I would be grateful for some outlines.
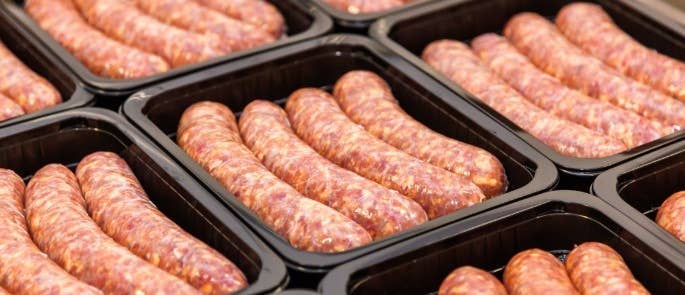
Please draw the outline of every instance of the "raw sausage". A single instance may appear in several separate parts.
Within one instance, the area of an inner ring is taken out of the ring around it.
[[[82,282],[71,276],[39,250],[30,237],[26,224],[24,213],[24,184],[21,178],[11,170],[0,169],[0,238],[0,254],[0,283],[5,289],[17,294],[103,294],[99,290]]]
[[[681,127],[685,126],[685,102],[677,100],[620,74],[574,45],[563,36],[553,24],[541,16],[533,13],[521,13],[510,19],[504,31],[506,37],[538,67],[559,79],[566,84],[592,97],[609,102],[625,109],[633,111],[645,117]]]
[[[567,274],[563,264],[554,256],[548,252],[538,249],[530,249],[519,253],[512,258],[506,266],[504,271],[503,278],[504,284],[510,295],[547,294],[563,295],[568,294],[579,294],[572,283]]]
[[[458,268],[448,275],[442,283],[438,292],[438,295],[506,295],[508,294],[505,288],[497,278],[488,272],[471,266],[464,266]]]
[[[475,54],[464,44],[457,41],[444,40],[432,42],[424,51],[423,59],[430,65],[473,94],[479,99],[523,129],[560,153],[565,155],[584,158],[596,158],[610,156],[623,151],[627,148],[622,142],[586,128],[580,125],[561,119],[542,110],[522,96],[483,64]]]
[[[230,17],[234,18],[253,25],[264,30],[276,38],[280,38],[285,32],[285,21],[282,15],[274,5],[264,0],[192,0],[225,14]]]
[[[131,0],[135,2],[140,9],[162,21],[184,29],[199,33],[213,34],[219,38],[223,49],[227,52],[239,51],[265,44],[274,42],[275,38],[262,29],[247,23],[242,22],[226,16],[218,12],[205,7],[191,0]]]
[[[216,251],[187,233],[161,213],[149,199],[136,177],[122,158],[112,152],[96,152],[83,158],[76,169],[76,175],[81,186],[88,210],[94,221],[112,238],[149,262],[184,280],[205,294],[226,294],[235,292],[248,284],[243,273],[231,262]]]
[[[622,73],[636,80],[651,86],[681,100],[685,100],[685,63],[661,54],[642,45],[619,28],[599,5],[588,3],[572,3],[561,9],[556,19],[557,26],[566,37],[577,45]]]
[[[307,198],[269,172],[242,142],[233,112],[224,105],[211,102],[201,102],[193,105],[184,112],[178,127],[178,144],[191,158],[195,160],[243,203],[254,212],[272,229],[298,249],[316,252],[340,252],[372,242],[371,236],[364,228],[340,213],[320,203]]]
[[[67,271],[81,280],[109,294],[133,294],[137,293],[152,294],[200,294],[199,292],[179,279],[150,264],[139,258],[105,234],[88,215],[82,195],[75,175],[64,166],[57,164],[50,164],[39,170],[30,181],[26,189],[26,215],[31,234],[38,247]]]
[[[120,0],[73,0],[88,22],[109,36],[128,45],[147,50],[164,58],[173,68],[202,61],[219,56],[226,53],[219,49],[219,40],[213,36],[196,34],[173,27],[162,23]]]
[[[363,126],[368,132],[399,149],[413,156],[454,173],[464,176],[477,185],[487,197],[491,197],[501,194],[506,191],[507,183],[506,174],[502,165],[496,157],[482,149],[447,137],[433,131],[414,119],[405,112],[394,97],[390,88],[382,78],[372,72],[364,71],[350,71],[337,81],[334,88],[334,95],[338,103],[343,110],[354,122]]]
[[[257,100],[252,102],[243,110],[239,123],[241,134],[246,144],[261,161],[277,176],[291,185],[307,197],[325,204],[352,219],[362,226],[376,239],[385,237],[423,223],[427,220],[427,215],[419,204],[395,191],[386,188],[338,166],[324,158],[296,136],[291,127],[286,113],[279,106],[267,101]]]
[[[419,160],[395,148],[376,138],[361,127],[350,120],[339,107],[331,95],[318,89],[306,88],[297,91],[290,96],[285,106],[294,130],[301,138],[322,155],[337,164],[392,189],[396,190],[418,202],[426,211],[431,219],[436,218],[484,201],[485,197],[479,188],[463,176],[457,175]]]
[[[160,57],[125,45],[111,39],[92,27],[83,20],[74,4],[69,0],[26,0],[25,10],[45,30],[73,55],[78,60],[95,75],[111,78],[121,79],[140,78],[167,71],[171,67]]]
[[[0,42],[0,91],[20,105],[26,113],[35,112],[60,103],[62,100],[60,93],[46,80],[35,73],[21,62],[5,45]]]
[[[22,108],[15,102],[9,98],[1,94],[0,95],[0,122],[14,117],[20,116],[25,114]]]
[[[578,246],[570,252],[566,259],[566,267],[569,276],[577,289],[584,295],[619,295],[623,294],[640,295],[646,295],[651,294],[633,276],[630,270],[620,255],[610,247],[604,244],[595,242],[587,242]]]
[[[543,109],[561,118],[581,124],[591,129],[621,140],[626,146],[630,148],[644,144],[659,138],[670,131],[657,121],[651,121],[632,112],[620,108],[609,103],[588,97],[581,93],[566,87],[557,79],[536,68],[531,62],[503,37],[491,33],[479,36],[471,42],[474,50],[489,67],[514,88]]]
[[[674,235],[683,242],[685,242],[685,191],[681,191],[673,194],[663,202],[658,211],[656,218],[656,222],[662,227]]]
[[[403,1],[399,0],[323,0],[335,8],[352,14],[358,14],[379,12],[388,10],[397,7],[401,6],[405,4]]]

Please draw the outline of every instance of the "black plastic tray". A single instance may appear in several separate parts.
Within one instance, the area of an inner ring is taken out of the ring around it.
[[[406,4],[389,10],[372,13],[354,14],[337,9],[323,0],[308,0],[317,5],[325,12],[332,17],[336,24],[343,30],[361,31],[366,32],[370,25],[378,19],[396,12],[408,10],[430,2],[439,2],[432,0],[415,0],[411,3]]]
[[[69,109],[85,106],[93,103],[94,99],[93,95],[84,90],[82,83],[80,83],[74,74],[37,39],[29,34],[25,31],[11,26],[12,20],[0,10],[0,39],[6,47],[26,65],[32,70],[50,82],[61,94],[63,101],[62,103],[46,109],[0,122],[0,128]]]
[[[396,56],[387,53],[384,48],[372,40],[357,35],[333,35],[301,43],[214,68],[144,90],[132,96],[123,106],[123,113],[204,183],[247,221],[286,261],[289,266],[302,272],[321,273],[337,265],[404,239],[506,203],[552,188],[557,180],[557,172],[552,163],[505,129],[461,99],[453,98],[451,92]],[[446,135],[489,150],[502,161],[510,179],[510,192],[489,201],[432,221],[388,238],[343,253],[323,254],[297,250],[265,226],[263,222],[224,188],[175,144],[175,133],[181,113],[193,103],[203,100],[214,100],[225,104],[238,113],[251,101],[258,98],[272,100],[282,104],[291,93],[302,87],[321,87],[329,89],[345,72],[359,69],[371,70],[382,76],[390,85],[405,110],[431,128]]]
[[[592,193],[603,199],[642,226],[663,240],[685,256],[685,244],[655,222],[655,218],[659,208],[666,199],[674,193],[685,189],[685,140],[668,147],[641,157],[600,174],[592,185]]]
[[[526,11],[535,12],[552,19],[563,5],[576,1],[570,0],[445,0],[438,3],[422,6],[413,10],[383,18],[373,25],[370,31],[372,37],[435,78],[491,115],[555,163],[564,174],[586,178],[590,178],[618,164],[650,151],[657,149],[685,137],[685,132],[680,132],[632,149],[620,154],[596,159],[581,159],[560,154],[517,126],[421,60],[420,56],[424,48],[433,41],[448,38],[467,42],[479,35],[488,32],[501,32],[507,22],[514,14]],[[681,60],[685,60],[685,27],[680,26],[672,20],[655,12],[647,6],[635,0],[598,0],[593,2],[600,4],[623,30],[630,34],[643,44]],[[582,190],[587,190],[592,180],[590,179]]]
[[[314,295],[321,294],[314,291],[315,290],[299,289],[292,289],[290,290],[285,290],[284,292],[278,293],[276,294],[283,295]]]
[[[245,274],[250,284],[241,294],[256,294],[275,291],[284,287],[288,279],[285,266],[279,258],[212,195],[189,176],[172,160],[167,157],[139,132],[118,115],[110,111],[94,108],[85,108],[77,110],[71,110],[0,130],[0,167],[11,169],[28,181],[33,173],[45,165],[51,163],[60,163],[72,168],[86,155],[96,151],[109,151],[117,153],[124,158],[138,178],[151,199],[162,212],[184,229],[220,252],[237,265]]]
[[[23,0],[0,0],[0,11],[5,10],[12,18],[12,25],[26,29],[42,41],[74,71],[86,84],[89,90],[97,94],[110,97],[114,96],[123,98],[142,88],[164,80],[194,72],[212,65],[249,56],[259,52],[267,51],[285,45],[320,36],[330,31],[333,26],[332,20],[321,11],[310,4],[297,0],[267,0],[276,6],[285,18],[288,36],[274,43],[247,50],[237,52],[198,63],[170,70],[170,71],[143,78],[133,79],[113,79],[101,77],[92,73],[71,54],[38,25],[23,9]]]
[[[442,281],[451,271],[460,266],[469,265],[490,271],[501,279],[502,269],[517,252],[532,248],[538,248],[550,251],[562,260],[573,247],[587,241],[603,242],[620,253],[637,279],[654,294],[685,294],[685,257],[674,251],[622,214],[604,202],[590,195],[573,191],[553,191],[502,207],[442,228],[409,241],[404,242],[339,267],[330,272],[320,284],[319,290],[326,294],[430,294],[436,292]]]

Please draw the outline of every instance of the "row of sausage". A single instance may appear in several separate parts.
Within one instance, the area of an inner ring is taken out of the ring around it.
[[[447,276],[439,288],[438,295],[464,295],[471,294],[514,295],[555,294],[562,295],[571,294],[650,294],[639,281],[635,279],[630,270],[619,253],[607,245],[596,242],[586,242],[576,247],[567,255],[564,266],[553,254],[543,250],[533,249],[523,251],[512,257],[504,269],[503,278],[503,284],[492,274],[483,270],[469,266],[459,267]]]
[[[192,105],[183,113],[178,127],[177,140],[180,147],[243,203],[260,217],[268,226],[298,249],[317,252],[339,252],[363,245],[504,193],[508,183],[502,163],[493,155],[482,149],[444,136],[419,123],[402,110],[385,81],[374,73],[363,71],[352,71],[340,78],[334,86],[334,96],[317,88],[303,88],[291,94],[283,110],[276,104],[261,100],[252,101],[242,112],[238,123],[231,109],[219,103],[202,102]]]
[[[274,42],[285,33],[285,20],[276,7],[264,0],[45,0],[26,0],[25,10],[35,21],[93,73],[103,77],[123,79],[144,77],[167,71],[171,68],[179,67],[235,52]]]
[[[165,216],[152,204],[138,180],[125,161],[116,154],[108,152],[97,152],[87,156],[80,161],[75,173],[61,164],[50,164],[37,171],[25,187],[22,179],[11,170],[0,169],[0,282],[0,286],[8,292],[20,294],[227,294],[244,288],[247,284],[246,277],[234,264],[212,248],[190,235]]]
[[[479,36],[471,42],[471,47],[458,41],[448,40],[435,41],[424,49],[423,58],[427,63],[474,95],[486,104],[561,154],[583,158],[606,157],[649,142],[679,130],[685,125],[685,64],[643,46],[621,30],[598,5],[586,3],[573,3],[564,7],[557,15],[556,25],[539,15],[532,13],[520,13],[511,18],[504,28],[504,37],[491,33]]]

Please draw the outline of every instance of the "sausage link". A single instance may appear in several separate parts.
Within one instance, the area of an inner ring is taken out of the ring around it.
[[[0,295],[10,295],[10,293],[9,293],[1,287],[0,288]]]
[[[497,278],[488,272],[471,266],[464,266],[458,268],[448,275],[442,283],[438,292],[438,295],[506,295],[508,294],[505,288]]]
[[[673,194],[662,203],[658,211],[656,218],[656,222],[665,229],[682,241],[685,242],[685,191],[681,191]]]
[[[24,184],[21,178],[11,170],[0,169],[0,238],[0,251],[2,259],[0,259],[0,284],[6,289],[17,294],[103,294],[99,290],[80,281],[70,275],[38,249],[29,235],[24,214]]]
[[[284,18],[275,6],[264,0],[192,0],[225,14],[230,17],[234,18],[253,25],[264,30],[276,38],[280,38],[284,34],[286,29]]]
[[[506,37],[539,68],[556,77],[569,86],[578,90],[587,95],[635,112],[645,117],[681,127],[685,126],[685,102],[680,101],[624,76],[605,65],[599,60],[587,54],[567,40],[552,23],[541,16],[533,13],[520,13],[512,18],[508,23],[504,31]]]
[[[642,294],[645,295],[651,294],[633,276],[630,270],[621,256],[610,247],[604,244],[595,242],[587,242],[578,246],[568,254],[566,261],[566,267],[569,276],[577,289],[584,295],[619,295],[623,294],[638,295]]]
[[[62,99],[60,93],[45,79],[35,73],[25,65],[0,41],[0,91],[15,101],[27,113],[38,111],[55,105],[61,103]]]
[[[180,147],[214,177],[239,200],[258,215],[268,226],[298,249],[317,252],[339,252],[354,248],[371,242],[371,236],[359,225],[340,213],[320,203],[307,198],[269,172],[242,142],[232,110],[221,104],[210,102],[200,102],[189,107],[182,116],[178,130],[178,142]]]
[[[352,14],[359,14],[379,12],[389,10],[393,8],[401,6],[405,4],[402,0],[324,0],[329,4],[335,8]]]
[[[378,139],[350,120],[343,112],[329,93],[313,88],[305,88],[297,91],[290,96],[286,105],[286,109],[295,131],[302,139],[326,158],[343,167],[401,193],[417,201],[426,211],[431,219],[436,218],[484,201],[485,197],[479,188],[463,176],[452,173],[419,160]]]
[[[526,131],[557,151],[565,155],[584,158],[596,158],[610,156],[623,151],[627,148],[622,142],[586,128],[580,125],[561,119],[542,110],[522,96],[483,64],[479,59],[465,44],[456,41],[444,40],[431,43],[424,51],[423,58],[427,63],[473,94],[479,99]]]
[[[538,249],[530,249],[519,253],[512,258],[506,266],[503,276],[504,284],[510,295],[545,294],[553,294],[557,295],[572,294],[579,294],[572,283],[567,274],[563,264],[554,256],[548,252]]]
[[[75,175],[64,166],[57,164],[50,164],[39,170],[30,181],[26,190],[25,200],[27,220],[32,237],[40,249],[67,271],[81,280],[109,294],[199,294],[199,292],[179,279],[150,264],[139,258],[105,234],[88,215],[82,195]]]
[[[1,94],[0,95],[0,122],[14,117],[20,116],[25,114],[22,108],[15,102],[9,98]]]
[[[657,121],[651,121],[627,110],[622,109],[609,103],[588,97],[581,93],[566,87],[557,79],[536,68],[531,62],[503,37],[491,33],[482,35],[472,41],[472,46],[474,50],[489,67],[514,88],[544,110],[562,118],[585,126],[591,129],[620,140],[629,148],[641,145],[657,139],[671,131]]]
[[[262,29],[247,23],[242,22],[226,16],[218,12],[203,6],[191,0],[132,0],[137,4],[138,8],[164,22],[168,23],[180,28],[203,34],[212,34],[219,38],[222,48],[227,52],[239,51],[274,42],[275,38]]]
[[[82,159],[77,168],[76,172],[89,213],[97,224],[112,238],[149,262],[184,280],[205,294],[226,294],[235,292],[248,284],[243,273],[231,262],[216,251],[186,232],[161,213],[149,199],[138,180],[124,160],[114,153],[108,152],[96,152]]]
[[[25,6],[27,13],[45,30],[73,55],[78,60],[95,75],[111,78],[121,79],[140,78],[167,71],[171,67],[160,57],[125,45],[111,39],[85,22],[71,0],[27,0]]]
[[[88,22],[109,36],[125,44],[149,51],[166,59],[173,68],[202,61],[222,55],[218,41],[214,36],[202,35],[182,30],[162,23],[138,10],[125,2],[118,0],[73,0]]]
[[[318,201],[336,210],[363,226],[376,240],[423,223],[427,220],[427,215],[419,204],[393,190],[388,189],[334,164],[321,156],[298,137],[291,128],[286,114],[279,106],[267,101],[256,100],[252,102],[243,110],[239,123],[241,134],[246,144],[261,161],[277,176],[311,199]]]
[[[508,184],[503,166],[496,157],[483,149],[452,139],[433,131],[414,119],[405,112],[394,97],[391,90],[384,80],[374,73],[366,71],[351,71],[338,80],[334,88],[335,99],[346,114],[356,123],[361,125],[370,133],[393,146],[413,156],[454,173],[464,176],[477,185],[487,197],[491,197],[501,194],[505,191]]]
[[[619,28],[605,11],[598,5],[587,3],[572,3],[561,9],[556,19],[557,26],[566,37],[574,43],[620,72],[636,80],[651,86],[681,100],[685,100],[685,63],[657,52],[642,45]]]

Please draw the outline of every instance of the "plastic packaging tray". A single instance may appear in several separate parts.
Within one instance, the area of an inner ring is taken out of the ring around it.
[[[285,266],[279,258],[214,197],[190,177],[173,161],[157,150],[153,144],[121,117],[110,111],[93,108],[84,108],[44,117],[0,130],[0,167],[11,169],[28,181],[33,173],[45,165],[52,163],[60,163],[73,169],[84,156],[96,151],[110,151],[119,154],[130,166],[154,204],[168,217],[188,232],[217,250],[234,263],[244,272],[250,284],[241,294],[257,294],[276,291],[284,287],[288,280]]]
[[[575,188],[587,190],[593,177],[610,168],[644,153],[657,149],[685,137],[685,132],[680,132],[632,149],[620,154],[596,159],[586,159],[571,157],[560,154],[517,126],[421,60],[420,56],[425,47],[433,41],[448,38],[470,43],[470,40],[483,33],[492,32],[501,33],[506,23],[514,14],[526,11],[534,12],[553,19],[562,6],[576,1],[568,0],[550,0],[546,1],[524,0],[446,0],[436,3],[422,6],[407,12],[399,13],[380,20],[369,30],[372,37],[444,84],[482,109],[519,136],[555,163],[563,174],[586,178],[584,186]],[[594,2],[600,4],[621,28],[642,43],[649,47],[681,60],[685,60],[685,27],[680,26],[672,20],[657,13],[648,7],[638,2],[630,0],[599,0]]]
[[[84,90],[84,88],[73,73],[56,57],[38,40],[25,31],[10,25],[12,22],[9,17],[0,10],[0,39],[6,47],[26,65],[32,70],[50,82],[61,94],[63,101],[62,103],[46,109],[0,122],[0,128],[69,109],[85,106],[93,103],[93,95]]]
[[[339,267],[330,272],[320,284],[319,290],[326,294],[435,294],[444,278],[457,267],[469,265],[489,271],[501,279],[503,268],[516,253],[532,248],[538,248],[549,251],[562,259],[575,246],[587,241],[594,241],[607,244],[620,253],[636,278],[654,294],[685,294],[685,257],[678,254],[625,216],[599,199],[583,193],[572,191],[553,191],[502,207],[445,227],[412,240],[401,243]]]
[[[164,80],[194,72],[212,65],[249,56],[259,52],[267,51],[274,48],[323,35],[332,29],[333,23],[329,17],[312,5],[299,0],[267,0],[276,6],[285,18],[288,36],[274,43],[234,53],[202,62],[174,69],[167,72],[158,74],[143,78],[133,79],[112,79],[98,76],[92,73],[36,23],[23,9],[23,0],[0,0],[0,11],[5,10],[12,18],[11,25],[26,29],[43,42],[81,78],[92,92],[104,96],[126,97],[142,88]]]
[[[505,129],[461,99],[451,99],[451,92],[417,70],[370,39],[354,35],[331,35],[255,56],[248,60],[243,60],[213,68],[144,90],[132,96],[123,106],[123,114],[145,132],[230,206],[282,256],[290,267],[302,272],[320,274],[337,265],[421,233],[553,187],[557,180],[557,172],[552,163]],[[510,183],[509,192],[486,202],[457,212],[371,244],[341,253],[325,254],[299,251],[269,229],[265,224],[177,146],[175,132],[182,112],[193,103],[204,100],[213,100],[228,105],[237,115],[253,99],[269,99],[282,105],[291,93],[302,87],[320,87],[328,89],[346,72],[359,69],[371,70],[382,76],[389,84],[400,103],[408,113],[434,130],[463,141],[487,149],[500,159],[506,169]],[[302,280],[310,282],[315,280],[308,277]]]
[[[384,11],[376,12],[372,13],[354,14],[333,7],[324,0],[308,0],[315,4],[325,12],[332,17],[336,24],[344,30],[360,31],[365,32],[373,22],[380,18],[396,12],[408,10],[430,2],[432,0],[415,0],[412,2],[405,5]]]

